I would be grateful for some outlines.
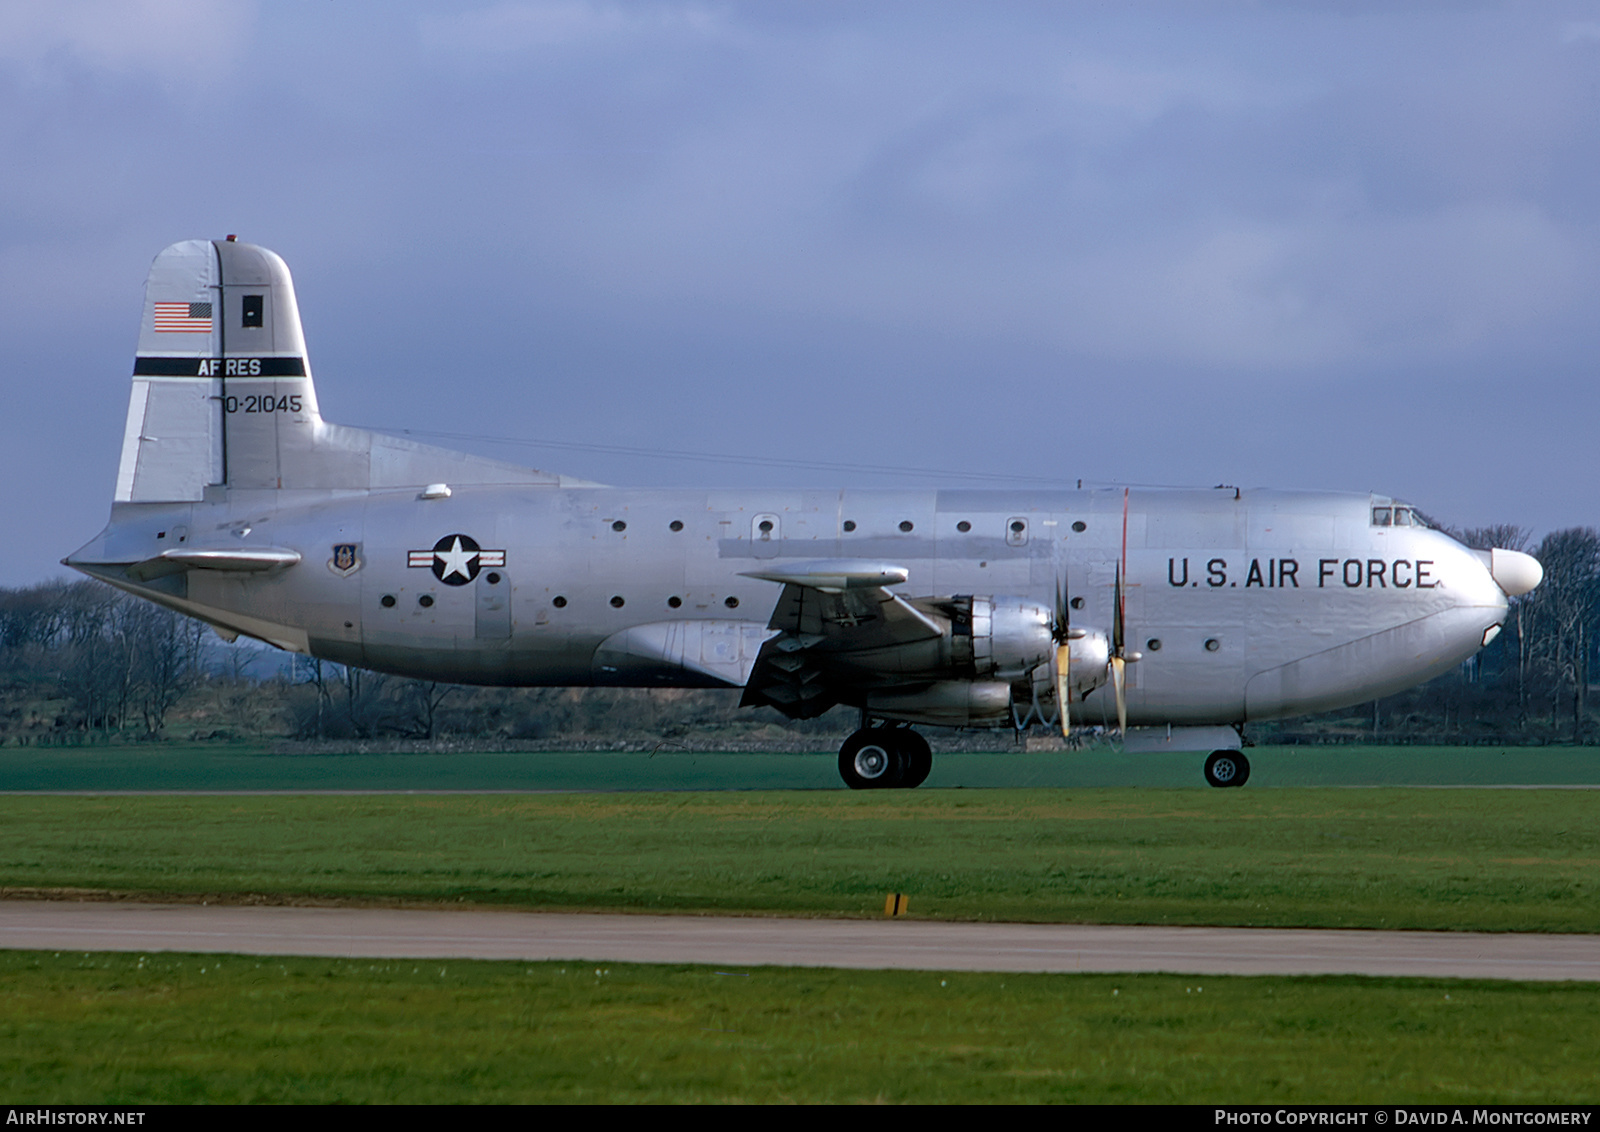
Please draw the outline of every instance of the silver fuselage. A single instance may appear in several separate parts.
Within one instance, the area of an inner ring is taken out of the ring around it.
[[[707,668],[631,662],[606,642],[639,627],[699,622],[705,637],[748,652],[764,640],[782,586],[745,575],[799,560],[837,559],[897,563],[909,576],[896,592],[907,598],[962,594],[1019,597],[1050,606],[1062,591],[1072,600],[1071,623],[1100,631],[1112,626],[1118,564],[1125,559],[1127,647],[1141,657],[1129,666],[1128,711],[1131,724],[1224,724],[1326,710],[1379,697],[1443,673],[1473,654],[1505,616],[1507,599],[1479,554],[1431,528],[1374,526],[1370,495],[1255,490],[905,491],[669,491],[486,485],[457,487],[445,498],[424,499],[416,489],[335,492],[231,491],[216,502],[116,505],[108,530],[73,558],[79,568],[219,626],[332,661],[433,680],[501,685],[734,685]],[[302,559],[290,568],[242,574],[193,568],[135,586],[111,567],[157,556],[181,540],[186,545],[291,547]],[[486,555],[445,581],[432,566],[435,543],[459,533],[472,539]],[[1109,689],[1101,687],[1080,710],[1080,723],[1111,712]]]

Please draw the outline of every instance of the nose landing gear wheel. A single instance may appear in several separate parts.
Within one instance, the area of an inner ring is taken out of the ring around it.
[[[1209,785],[1220,788],[1233,787],[1242,787],[1248,779],[1250,771],[1249,762],[1241,752],[1234,750],[1219,750],[1213,752],[1206,760],[1204,766],[1205,778]]]

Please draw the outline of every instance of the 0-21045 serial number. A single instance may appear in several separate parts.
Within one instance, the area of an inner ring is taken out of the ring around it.
[[[225,412],[231,414],[240,412],[251,413],[301,412],[303,396],[298,394],[293,395],[251,394],[242,397],[231,395],[222,398]]]

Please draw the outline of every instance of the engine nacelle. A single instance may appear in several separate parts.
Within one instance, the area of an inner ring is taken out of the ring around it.
[[[972,670],[974,675],[1008,681],[1021,680],[1041,665],[1047,664],[1055,651],[1051,632],[1052,614],[1049,608],[1039,603],[1007,596],[956,597],[955,602],[966,602],[970,611]],[[959,630],[959,621],[952,623]]]
[[[745,703],[767,703],[795,718],[813,718],[835,703],[850,704],[877,718],[958,726],[992,726],[1012,719],[1022,706],[1046,716],[1056,696],[1057,643],[1052,632],[1054,613],[1049,605],[1017,596],[956,595],[902,599],[941,632],[911,640],[850,649],[848,636],[788,634],[761,647],[765,662],[754,670],[755,686],[747,685]],[[1106,682],[1110,645],[1106,634],[1074,628],[1068,641],[1070,696],[1075,702]],[[821,670],[811,663],[812,650],[826,655],[829,680],[818,680]]]

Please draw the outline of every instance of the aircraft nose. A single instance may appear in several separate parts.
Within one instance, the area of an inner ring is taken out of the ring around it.
[[[1532,591],[1542,582],[1544,572],[1541,564],[1530,555],[1518,551],[1496,548],[1486,552],[1478,552],[1484,560],[1494,580],[1509,597],[1516,597]]]

